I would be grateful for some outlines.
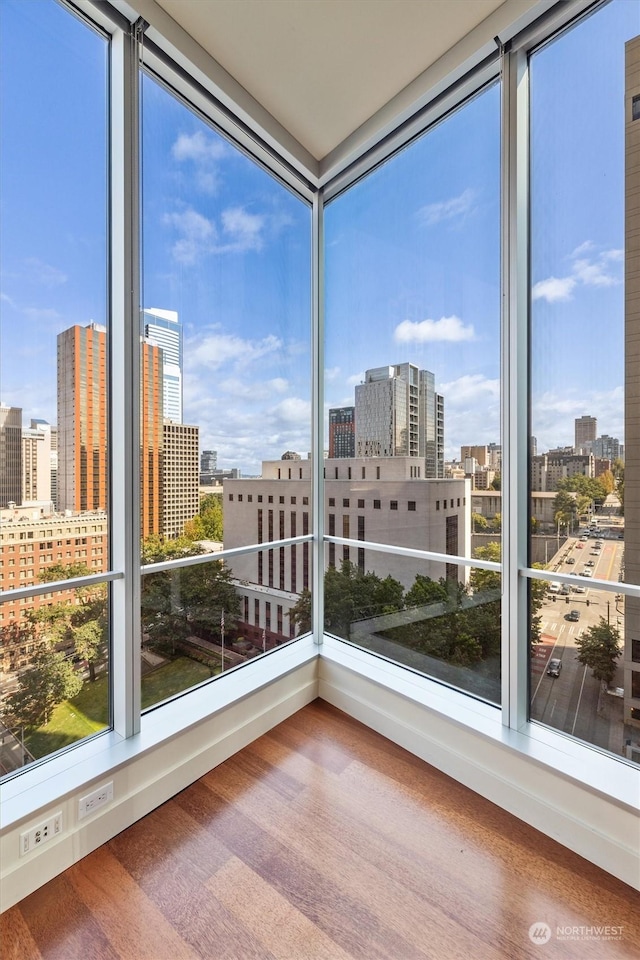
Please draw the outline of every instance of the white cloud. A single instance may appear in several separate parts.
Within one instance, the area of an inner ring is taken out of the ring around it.
[[[492,379],[479,374],[469,374],[439,386],[437,391],[444,396],[445,408],[445,459],[458,459],[460,455],[460,447],[465,444],[499,442],[500,434],[500,382],[498,378]]]
[[[532,290],[533,299],[545,299],[549,303],[572,300],[577,285],[595,287],[607,287],[619,285],[622,281],[615,266],[623,261],[623,250],[611,249],[595,253],[595,246],[592,241],[585,241],[573,250],[569,257],[571,264],[571,274],[561,278],[553,276],[535,283]]]
[[[281,339],[272,334],[260,340],[247,340],[234,335],[213,332],[191,342],[188,346],[188,354],[190,363],[194,366],[201,366],[216,369],[225,364],[231,364],[237,361],[242,361],[243,366],[270,355],[279,353],[283,346]]]
[[[500,379],[489,379],[480,374],[469,374],[452,381],[443,384],[437,390],[445,396],[445,410],[457,409],[486,402],[490,397],[499,401],[500,391]]]
[[[172,227],[178,234],[178,238],[172,246],[172,254],[177,261],[186,265],[193,265],[205,254],[214,251],[217,237],[217,231],[214,223],[192,208],[188,208],[181,212],[164,214],[163,222]]]
[[[262,248],[262,232],[265,225],[265,218],[260,215],[249,213],[241,207],[235,207],[224,210],[221,215],[223,231],[230,239],[230,244],[221,248],[235,251],[258,250]]]
[[[405,320],[398,324],[394,332],[394,339],[400,343],[408,343],[415,342],[419,343],[440,341],[455,342],[474,340],[474,329],[472,325],[465,326],[457,316],[453,315],[449,317],[443,317],[437,321],[429,319],[414,322]]]
[[[220,175],[216,162],[225,156],[226,149],[224,144],[210,136],[206,136],[203,131],[198,131],[191,135],[180,134],[171,149],[172,157],[179,163],[189,161],[194,165],[194,178],[195,184],[202,192],[213,195],[217,192],[220,182]]]
[[[419,209],[418,216],[428,225],[433,225],[443,221],[467,215],[471,209],[475,198],[475,192],[468,187],[463,193],[456,197],[426,205]]]
[[[586,381],[584,387],[579,390],[557,392],[550,390],[534,397],[532,405],[532,434],[537,437],[539,451],[543,452],[551,448],[564,445],[572,445],[574,441],[574,421],[577,417],[594,412],[598,420],[598,435],[606,433],[624,440],[624,389],[621,385],[608,391],[589,389]]]
[[[10,296],[3,292],[0,292],[0,302],[6,302],[9,306],[13,307],[17,306],[14,300]]]
[[[331,368],[325,368],[325,379],[328,383],[336,380],[340,373],[340,367],[335,367]]]
[[[365,371],[360,372],[350,376],[346,380],[346,385],[350,387],[354,387],[359,384],[364,382],[365,378]]]
[[[572,292],[576,285],[576,281],[574,277],[557,278],[552,276],[535,284],[532,289],[532,296],[533,300],[544,299],[551,303],[559,301],[564,301],[572,299]]]

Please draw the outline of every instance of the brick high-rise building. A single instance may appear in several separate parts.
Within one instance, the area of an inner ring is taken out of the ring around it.
[[[199,428],[195,426],[175,423],[165,420],[163,427],[163,507],[162,530],[164,538],[174,539],[182,535],[186,523],[199,513]]]
[[[596,440],[597,432],[597,418],[585,415],[575,419],[575,434],[574,451],[576,455],[592,453],[592,444]]]

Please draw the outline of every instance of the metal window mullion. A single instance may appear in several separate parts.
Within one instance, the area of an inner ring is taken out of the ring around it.
[[[123,571],[123,578],[114,582],[111,589],[111,662],[114,731],[127,738],[140,730],[140,552],[139,362],[140,352],[139,319],[139,109],[138,105],[139,89],[137,41],[132,28],[129,32],[116,31],[112,43],[111,80],[111,222],[110,419],[111,481],[110,508],[112,569]]]
[[[314,197],[312,212],[312,424],[312,518],[314,538],[313,546],[312,601],[312,632],[317,645],[322,643],[324,628],[324,416],[324,237],[323,225],[324,209],[323,192],[319,191]]]
[[[528,435],[528,218],[529,214],[528,151],[528,67],[526,53],[505,53],[503,66],[502,115],[502,373],[502,495],[503,527],[502,550],[503,572],[502,651],[502,715],[504,725],[520,730],[528,721],[528,582],[519,572],[528,566]]]

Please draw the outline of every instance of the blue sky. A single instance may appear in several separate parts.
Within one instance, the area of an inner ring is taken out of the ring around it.
[[[201,448],[217,448],[221,465],[258,473],[261,459],[309,449],[310,212],[309,208],[153,81],[145,77],[143,107],[143,306],[177,310],[185,330],[185,420],[201,427]],[[326,406],[353,404],[354,388],[368,367],[410,361],[433,371],[445,402],[446,457],[458,456],[460,444],[499,441],[499,88],[495,84],[328,206],[326,213]],[[72,324],[106,320],[106,43],[51,1],[2,0],[3,35],[0,66],[3,91],[1,173],[0,399],[23,408],[26,423],[31,415],[55,421],[56,333]],[[623,438],[623,41],[640,32],[640,3],[616,0],[607,8],[534,56],[532,68],[532,351],[533,429],[541,449],[572,442],[575,416],[596,415],[599,431]]]

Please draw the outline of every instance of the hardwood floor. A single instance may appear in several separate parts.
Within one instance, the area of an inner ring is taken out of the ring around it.
[[[638,893],[327,704],[317,700],[0,917],[2,960],[178,960],[195,957],[210,960],[350,960],[418,960],[573,958],[640,958]],[[558,928],[622,927],[621,940],[606,940],[594,930],[573,931],[574,939],[558,939]],[[528,930],[548,924],[552,937],[544,944],[532,942]]]

